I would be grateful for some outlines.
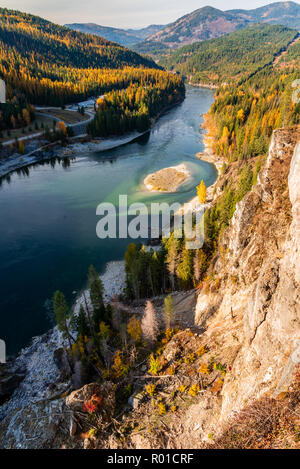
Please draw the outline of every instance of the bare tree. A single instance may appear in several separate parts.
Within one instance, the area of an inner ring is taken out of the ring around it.
[[[169,271],[172,289],[174,292],[175,286],[175,282],[177,263],[178,265],[179,251],[179,244],[178,239],[177,239],[173,237],[169,239],[169,245],[166,262],[168,271]]]
[[[159,325],[157,315],[157,313],[152,303],[153,302],[147,301],[144,314],[142,320],[141,325],[143,337],[144,337],[146,341],[152,344],[157,340],[157,338],[159,331]]]

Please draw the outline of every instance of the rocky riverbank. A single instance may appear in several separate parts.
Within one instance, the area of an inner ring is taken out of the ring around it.
[[[159,118],[166,112],[176,105],[180,104],[181,100],[164,108],[156,117],[152,119],[151,127],[147,130],[143,132],[133,131],[121,136],[115,136],[103,139],[90,139],[86,134],[79,137],[73,137],[70,144],[64,147],[59,144],[50,144],[44,140],[32,139],[26,146],[26,155],[18,154],[17,152],[10,156],[5,156],[0,159],[0,179],[15,171],[32,165],[41,162],[48,161],[56,157],[60,158],[75,157],[79,154],[94,152],[102,152],[113,149],[131,142],[150,131],[155,125]]]
[[[71,389],[71,383],[69,378],[61,371],[62,359],[62,347],[67,345],[61,333],[56,326],[46,333],[32,339],[32,343],[21,351],[15,360],[9,361],[5,368],[5,378],[10,378],[12,386],[8,390],[12,395],[0,408],[0,421],[13,410],[18,409],[39,401],[47,399],[52,399]],[[105,271],[100,277],[102,281],[104,289],[104,298],[107,303],[124,290],[126,277],[124,261],[112,261],[107,264]],[[84,298],[82,293],[76,301],[73,308],[75,314],[79,311],[80,305],[84,303]],[[89,301],[89,294],[86,294],[87,301]]]
[[[71,144],[65,147],[57,144],[55,145],[47,145],[44,141],[40,147],[40,142],[34,140],[27,145],[28,154],[24,155],[16,153],[5,159],[0,161],[0,178],[5,176],[15,171],[40,162],[45,162],[57,157],[58,158],[74,157],[81,153],[100,152],[106,151],[124,145],[133,141],[145,133],[140,133],[135,131],[120,137],[113,137],[105,139],[100,139],[88,141],[83,141]]]

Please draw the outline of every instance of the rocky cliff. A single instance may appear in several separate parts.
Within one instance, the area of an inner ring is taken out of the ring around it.
[[[220,279],[220,287],[217,293],[200,293],[198,297],[195,321],[206,326],[206,334],[220,341],[221,355],[226,349],[231,352],[236,349],[231,371],[225,378],[220,409],[220,421],[224,422],[233,412],[239,410],[252,400],[267,394],[275,397],[288,389],[300,359],[300,261],[299,257],[300,235],[300,157],[299,128],[286,130],[281,129],[274,132],[265,167],[262,171],[257,184],[238,205],[229,228],[223,238],[215,264],[212,268]]]

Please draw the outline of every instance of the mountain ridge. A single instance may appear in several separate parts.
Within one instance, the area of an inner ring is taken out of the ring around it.
[[[104,26],[94,23],[72,23],[68,24],[65,24],[65,26],[73,30],[79,31],[83,33],[90,34],[103,37],[108,40],[115,42],[123,46],[130,46],[137,43],[164,28],[164,25],[150,25],[147,27],[139,29],[124,29],[113,27]]]
[[[169,56],[162,60],[162,65],[169,69],[185,75],[194,83],[219,85],[223,82],[237,81],[242,78],[249,76],[267,65],[271,64],[276,57],[299,35],[298,31],[279,25],[255,24],[221,37],[184,46],[176,50]],[[220,64],[222,64],[222,73],[220,73]]]
[[[208,6],[203,7],[183,16],[156,33],[134,46],[134,50],[143,54],[156,52],[157,53],[167,49],[176,49],[182,46],[205,40],[216,38],[243,28],[255,23],[279,24],[300,30],[300,5],[294,2],[276,2],[257,9],[247,10],[230,10],[224,11]]]

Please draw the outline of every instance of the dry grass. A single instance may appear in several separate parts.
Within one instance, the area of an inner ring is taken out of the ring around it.
[[[12,129],[11,128],[10,133],[9,137],[7,134],[7,130],[3,130],[2,133],[3,138],[0,139],[0,142],[4,143],[4,142],[8,141],[13,140],[16,138],[20,138],[41,132],[44,130],[41,127],[42,122],[44,125],[44,129],[47,125],[51,129],[53,124],[53,119],[50,118],[46,116],[37,116],[35,120],[28,126],[23,127],[16,129]],[[38,125],[38,129],[35,128],[35,123],[39,124]],[[23,131],[24,128],[24,133]]]
[[[299,367],[289,392],[281,395],[277,399],[265,397],[253,403],[234,416],[225,429],[221,437],[211,444],[206,446],[207,449],[290,449],[288,448],[300,449],[300,367]]]
[[[67,124],[74,124],[80,122],[82,122],[89,119],[91,117],[88,115],[83,115],[76,111],[65,110],[59,109],[51,109],[47,110],[44,110],[38,111],[45,114],[50,114],[65,122]]]

